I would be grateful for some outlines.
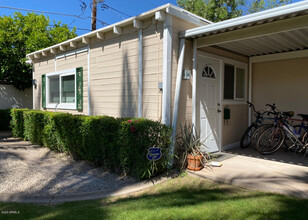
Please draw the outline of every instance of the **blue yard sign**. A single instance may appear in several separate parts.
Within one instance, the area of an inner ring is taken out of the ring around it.
[[[156,161],[160,159],[162,155],[161,148],[156,147],[152,147],[148,149],[147,159],[151,161]]]

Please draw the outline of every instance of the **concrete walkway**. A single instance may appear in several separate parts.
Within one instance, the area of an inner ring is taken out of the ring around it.
[[[193,172],[189,171],[189,174],[216,181],[230,184],[243,187],[250,189],[254,189],[262,191],[274,192],[308,199],[308,157],[304,158],[302,154],[295,154],[291,152],[279,152],[275,155],[262,157],[251,149],[236,149],[231,153],[221,153],[217,159],[223,163],[223,167],[213,167],[213,170],[204,169],[199,172]],[[280,160],[276,155],[281,155]],[[245,155],[240,155],[241,153]]]
[[[5,202],[18,202],[47,204],[74,201],[96,199],[112,196],[117,196],[139,191],[158,183],[165,181],[167,177],[162,177],[149,181],[139,182],[132,178],[122,177],[110,172],[104,172],[102,169],[93,167],[84,161],[76,161],[64,154],[56,153],[46,148],[41,147],[20,139],[8,137],[7,134],[2,133],[0,136],[0,201]]]

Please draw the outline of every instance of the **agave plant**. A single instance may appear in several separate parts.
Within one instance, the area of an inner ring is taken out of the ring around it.
[[[206,147],[204,143],[205,140],[201,141],[200,135],[193,125],[190,125],[184,124],[184,126],[180,125],[180,132],[177,136],[177,141],[178,151],[180,155],[181,159],[182,169],[186,166],[187,162],[187,155],[190,154],[193,156],[203,156],[203,159],[199,162],[205,167],[209,166],[208,160],[210,159],[210,155],[207,151]]]

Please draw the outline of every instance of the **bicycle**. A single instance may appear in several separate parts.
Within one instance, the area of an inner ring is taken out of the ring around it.
[[[275,117],[273,125],[265,130],[263,132],[260,136],[257,142],[257,149],[259,153],[266,155],[271,154],[279,150],[282,145],[285,141],[286,137],[293,143],[288,149],[296,147],[295,152],[300,148],[300,152],[306,149],[305,156],[308,150],[307,147],[307,128],[304,124],[304,117],[298,131],[295,130],[293,126],[288,123],[288,121],[294,114],[294,112],[290,111],[288,112],[276,112],[276,117]],[[300,140],[300,134],[302,129],[305,129],[302,140]],[[268,106],[273,108],[273,106],[269,105]],[[302,115],[304,114],[299,114]],[[307,118],[308,120],[308,115]]]
[[[270,114],[273,112],[266,111],[262,113],[258,111],[256,111],[255,106],[251,103],[247,101],[247,103],[249,106],[253,111],[255,115],[255,122],[254,122],[247,128],[242,137],[240,143],[241,148],[246,148],[252,144],[253,143],[255,143],[260,134],[267,128],[272,124],[263,124],[264,120],[268,119],[273,120],[273,118],[264,118],[264,114]]]

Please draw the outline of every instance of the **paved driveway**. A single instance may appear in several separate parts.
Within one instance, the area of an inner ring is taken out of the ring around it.
[[[42,203],[50,203],[100,198],[112,195],[120,195],[145,188],[154,184],[145,182],[138,182],[132,178],[121,177],[115,174],[107,172],[103,172],[100,168],[96,168],[83,161],[75,161],[64,154],[56,153],[47,148],[43,148],[20,139],[12,138],[5,138],[0,136],[0,201],[12,201]]]
[[[212,171],[204,169],[200,172],[191,172],[191,174],[203,177],[212,180],[240,186],[251,189],[255,189],[264,191],[275,192],[308,199],[308,154],[304,159],[303,154],[298,154],[281,150],[272,155],[263,156],[259,154],[252,148],[243,149],[237,148],[224,153],[221,153],[218,158],[224,165],[221,167],[214,167]]]

